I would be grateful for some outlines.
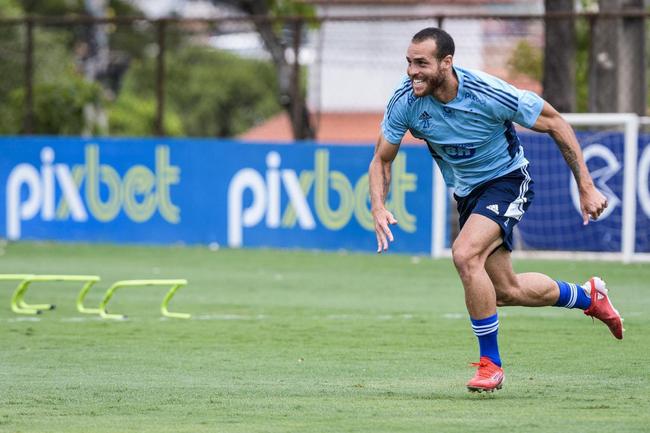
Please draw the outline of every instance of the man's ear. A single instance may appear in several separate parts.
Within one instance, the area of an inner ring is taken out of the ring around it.
[[[447,55],[440,61],[441,65],[446,69],[451,69],[452,67],[453,62],[453,58],[451,55]]]

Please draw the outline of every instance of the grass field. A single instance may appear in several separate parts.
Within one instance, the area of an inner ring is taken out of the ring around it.
[[[119,291],[109,307],[130,316],[128,321],[107,321],[75,312],[76,285],[66,283],[32,286],[26,297],[27,303],[54,302],[58,308],[37,317],[17,315],[8,309],[12,283],[0,282],[0,432],[463,432],[480,431],[521,432],[650,432],[650,266],[584,262],[519,261],[517,271],[536,270],[571,281],[583,281],[595,272],[608,280],[613,300],[626,319],[625,341],[616,341],[601,322],[593,323],[578,310],[509,308],[500,310],[500,342],[507,377],[504,389],[492,395],[468,393],[463,385],[475,371],[467,365],[479,357],[464,306],[461,287],[450,261],[408,257],[253,250],[209,250],[202,248],[148,248],[18,243],[0,250],[0,273],[97,273],[103,280],[88,296],[88,304],[97,304],[109,283],[122,278],[189,278],[190,284],[178,292],[169,310],[193,313],[191,320],[161,319],[158,309],[165,289],[150,287]]]

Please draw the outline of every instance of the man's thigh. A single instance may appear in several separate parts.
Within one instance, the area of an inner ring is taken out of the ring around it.
[[[484,262],[491,253],[503,243],[501,227],[491,219],[479,214],[473,213],[468,218],[454,243],[452,250],[456,253],[469,256],[480,256]]]

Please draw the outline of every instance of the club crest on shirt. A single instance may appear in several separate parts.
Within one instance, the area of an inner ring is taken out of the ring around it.
[[[448,107],[443,107],[443,117],[446,118],[454,118],[455,116],[455,111],[452,109]]]
[[[420,120],[420,125],[421,129],[425,130],[430,128],[430,121],[432,117],[428,113],[427,111],[423,111],[418,118],[419,122]]]

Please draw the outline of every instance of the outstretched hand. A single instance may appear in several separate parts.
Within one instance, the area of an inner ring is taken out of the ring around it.
[[[394,240],[393,235],[388,225],[393,225],[397,224],[397,220],[394,218],[393,214],[383,207],[373,212],[373,216],[375,225],[375,229],[377,241],[377,252],[379,254],[388,249],[388,241],[392,242]]]
[[[580,192],[580,203],[583,220],[583,225],[587,225],[590,218],[593,220],[597,220],[598,218],[607,207],[608,203],[605,196],[593,186],[588,189]]]

